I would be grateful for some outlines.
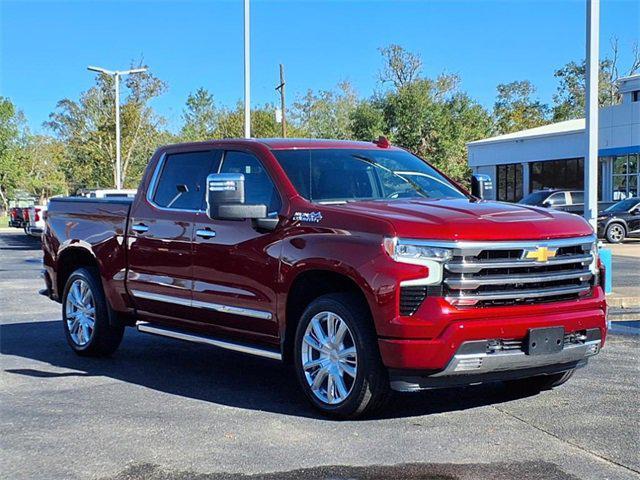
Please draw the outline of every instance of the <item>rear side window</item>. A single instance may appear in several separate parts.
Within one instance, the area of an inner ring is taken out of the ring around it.
[[[281,208],[281,202],[280,197],[271,179],[259,160],[253,155],[248,153],[235,151],[229,151],[225,154],[220,173],[239,173],[244,175],[245,181],[245,202],[248,204],[263,204],[267,206],[267,211],[270,216],[276,215]]]
[[[162,168],[153,197],[153,202],[161,207],[167,208],[189,210],[201,210],[204,200],[204,195],[207,175],[212,171],[216,171],[221,155],[221,151],[202,151],[171,154],[165,157]]]
[[[563,192],[557,192],[553,194],[549,196],[549,197],[545,203],[548,203],[552,205],[558,206],[562,206],[566,205],[565,193]]]
[[[575,191],[571,192],[571,200],[572,204],[583,204],[584,202],[584,192],[578,191]]]

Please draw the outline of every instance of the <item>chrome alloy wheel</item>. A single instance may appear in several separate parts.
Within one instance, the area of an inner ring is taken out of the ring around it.
[[[69,333],[72,340],[77,346],[84,346],[91,340],[95,327],[95,304],[93,295],[87,282],[81,279],[76,279],[72,284],[68,293],[65,305],[65,317]]]
[[[321,402],[332,405],[340,403],[348,397],[355,383],[357,370],[357,352],[353,336],[345,321],[339,316],[333,312],[325,311],[315,315],[308,324],[303,339],[301,356],[302,366],[306,380],[312,392]]]
[[[624,238],[624,229],[621,225],[617,224],[616,224],[609,226],[609,235],[612,240],[617,243],[618,242],[622,241]]]

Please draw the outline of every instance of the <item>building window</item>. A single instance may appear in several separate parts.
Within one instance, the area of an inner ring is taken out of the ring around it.
[[[509,164],[505,165],[497,165],[497,200],[501,201],[516,202],[520,200],[523,196],[523,177],[522,164]]]
[[[613,180],[613,200],[618,201],[623,199],[640,195],[638,187],[640,174],[639,165],[639,154],[632,154],[628,155],[623,155],[614,157]]]
[[[582,158],[534,162],[530,163],[530,192],[539,190],[548,189],[582,190],[584,183],[584,162]]]
[[[636,102],[640,101],[640,91],[633,91],[632,94],[632,102]]]

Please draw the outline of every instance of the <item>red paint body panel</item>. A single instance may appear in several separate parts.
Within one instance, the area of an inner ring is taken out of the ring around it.
[[[255,140],[226,140],[175,145],[159,149],[151,160],[130,210],[127,203],[53,201],[50,206],[43,244],[46,271],[52,280],[53,295],[59,298],[61,286],[55,284],[62,254],[70,248],[83,249],[97,260],[108,300],[115,311],[133,313],[148,321],[270,346],[282,345],[287,323],[286,312],[290,289],[298,276],[311,270],[331,271],[349,278],[361,290],[371,309],[384,365],[395,369],[442,370],[463,341],[496,338],[524,338],[529,328],[564,325],[566,331],[600,328],[603,340],[606,334],[606,303],[601,289],[596,286],[590,296],[577,300],[527,305],[456,309],[440,297],[428,297],[411,317],[399,315],[400,282],[426,277],[426,267],[395,262],[383,250],[384,237],[469,241],[540,240],[592,235],[591,227],[580,217],[558,211],[494,202],[475,201],[470,199],[366,201],[337,205],[312,204],[300,196],[271,152],[284,149],[380,148],[375,143],[310,140]],[[282,202],[279,227],[270,232],[258,231],[251,222],[210,220],[203,211],[169,211],[157,208],[145,197],[162,154],[213,149],[242,150],[258,157],[279,191]],[[229,306],[265,313],[264,319],[197,307],[197,303]],[[323,220],[316,224],[291,221],[295,212],[320,212]],[[131,295],[133,291],[178,298],[177,303]],[[216,231],[215,239],[203,240],[194,233],[205,227]],[[143,235],[130,228],[141,223],[150,228]]]

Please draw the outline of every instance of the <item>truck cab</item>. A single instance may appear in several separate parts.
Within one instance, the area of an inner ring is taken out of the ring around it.
[[[604,345],[606,306],[594,232],[581,217],[549,209],[484,201],[474,197],[418,156],[384,142],[263,139],[257,140],[226,140],[166,146],[154,153],[134,199],[52,199],[43,238],[46,295],[62,303],[63,322],[70,347],[80,355],[109,355],[119,346],[124,326],[134,326],[142,332],[226,348],[293,364],[297,379],[309,401],[323,413],[352,419],[381,408],[392,390],[409,391],[499,381],[545,389],[564,382]]]

